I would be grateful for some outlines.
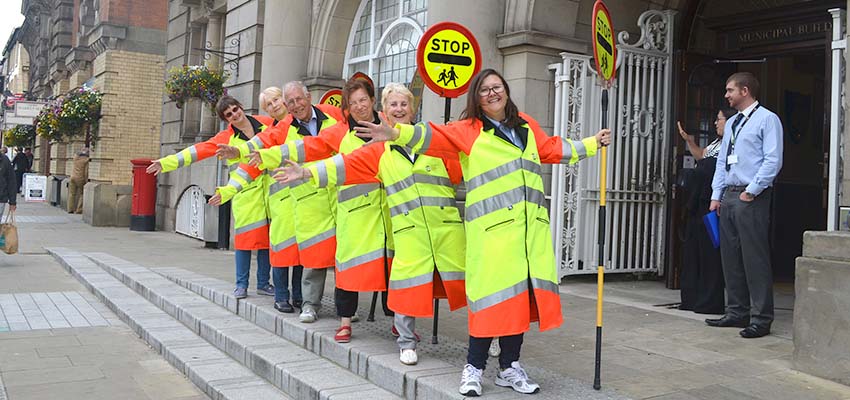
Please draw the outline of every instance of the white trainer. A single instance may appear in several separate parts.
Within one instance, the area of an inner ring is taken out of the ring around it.
[[[307,307],[303,308],[301,313],[299,316],[299,321],[303,323],[312,323],[316,321],[317,319],[317,315],[315,311],[311,308]]]
[[[418,361],[418,356],[415,349],[400,349],[400,362],[405,365],[416,365]]]
[[[488,353],[490,357],[497,357],[501,354],[501,349],[499,343],[499,338],[495,336],[492,341],[489,348]]]
[[[529,394],[537,393],[540,389],[540,386],[529,378],[527,374],[517,360],[511,363],[511,367],[499,372],[495,380],[496,385],[504,387],[510,387],[514,390],[520,393]]]
[[[461,384],[459,390],[460,394],[465,396],[476,397],[482,395],[482,386],[481,386],[483,370],[475,368],[472,364],[466,364],[462,373]]]

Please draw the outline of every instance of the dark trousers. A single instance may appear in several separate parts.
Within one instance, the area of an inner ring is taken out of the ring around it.
[[[344,318],[349,318],[353,316],[357,309],[359,298],[359,292],[353,291],[349,291],[336,287],[334,293],[335,304],[338,316]]]
[[[732,318],[749,320],[753,324],[769,327],[774,319],[772,268],[770,260],[769,239],[769,217],[772,189],[768,188],[750,202],[744,202],[739,199],[741,190],[726,190],[720,210],[720,227],[722,264],[727,296],[726,314]]]
[[[500,337],[498,338],[501,351],[499,358],[499,364],[501,369],[506,369],[511,367],[511,363],[519,360],[524,333],[515,335]],[[480,338],[469,336],[469,346],[467,358],[468,363],[479,369],[485,369],[487,360],[489,355],[488,351],[493,338],[489,337],[485,338]]]
[[[714,248],[701,216],[707,212],[707,206],[705,212],[699,212],[695,215],[688,217],[686,229],[686,239],[683,245],[683,260],[680,280],[681,292],[681,304],[679,309],[709,314],[723,314],[725,309],[724,286],[720,249]]]
[[[20,193],[22,188],[24,171],[15,171],[16,180],[17,188],[17,192]]]

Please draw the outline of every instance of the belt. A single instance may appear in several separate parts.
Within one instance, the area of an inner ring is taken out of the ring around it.
[[[728,185],[730,186],[726,186],[726,191],[731,192],[742,192],[746,191],[747,185]]]

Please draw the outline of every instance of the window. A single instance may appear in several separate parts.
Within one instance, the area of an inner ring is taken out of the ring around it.
[[[416,70],[416,46],[426,26],[427,0],[367,0],[362,3],[355,19],[356,23],[351,32],[344,71],[344,76],[349,77],[356,72],[366,73],[376,82],[376,96],[380,97],[380,91],[388,83],[393,82],[409,84]]]

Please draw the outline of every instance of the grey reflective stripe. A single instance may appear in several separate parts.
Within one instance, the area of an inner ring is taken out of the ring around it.
[[[389,280],[389,289],[396,290],[409,288],[424,285],[433,282],[433,272],[429,270],[429,272],[415,277],[399,280]]]
[[[285,161],[289,159],[289,150],[288,145],[284,144],[279,146],[281,153],[281,159],[279,167],[283,167],[287,166]]]
[[[339,191],[338,194],[338,202],[342,203],[373,191],[381,189],[379,184],[357,184]]]
[[[421,183],[438,185],[443,186],[451,186],[451,181],[447,178],[438,176],[422,174],[413,174],[413,175],[386,187],[385,190],[388,196],[401,191],[411,186],[415,183]]]
[[[465,280],[465,272],[461,272],[457,271],[451,272],[438,271],[440,276],[443,281]]]
[[[558,285],[556,283],[539,278],[535,278],[531,278],[533,288],[548,291],[559,295]]]
[[[437,197],[420,197],[390,208],[391,217],[408,212],[423,206],[429,206],[456,207],[456,203],[453,198]]]
[[[541,170],[540,165],[531,161],[521,158],[506,163],[480,174],[468,180],[466,185],[469,192],[487,183],[517,170],[522,169],[532,173],[540,174]]]
[[[237,169],[238,169],[239,165],[239,163],[235,163],[235,162],[228,165],[228,173],[231,173]]]
[[[385,253],[386,249],[382,248],[356,257],[344,262],[336,260],[336,264],[337,270],[341,272],[349,269],[366,263],[372,261],[383,258]]]
[[[335,227],[327,231],[321,233],[308,239],[298,243],[299,250],[303,250],[311,246],[321,242],[334,236],[335,234]]]
[[[393,258],[394,256],[394,250],[392,249],[387,249],[387,257],[389,258]]]
[[[336,182],[337,186],[342,185],[345,181],[346,173],[344,160],[342,154],[338,154],[332,157],[336,170],[336,178],[337,176]]]
[[[294,189],[299,187],[307,185],[311,185],[312,184],[308,181],[294,181],[287,184],[290,188]]]
[[[291,237],[277,244],[273,244],[272,247],[272,251],[277,252],[278,252],[296,244],[296,240],[295,237]]]
[[[414,130],[413,134],[409,143],[407,147],[411,147],[414,145],[419,143],[422,138],[423,131],[422,124],[417,124],[413,126]]]
[[[562,152],[562,156],[560,162],[561,163],[569,163],[572,157],[572,147],[570,143],[567,139],[561,138]]]
[[[185,159],[182,151],[181,151],[176,154],[178,168],[185,166]]]
[[[327,187],[328,183],[328,178],[327,167],[324,162],[320,162],[316,164],[317,172],[317,177],[318,186],[321,188]]]
[[[546,206],[543,192],[527,186],[520,186],[509,191],[501,193],[466,206],[465,220],[468,222],[503,208],[525,201],[544,207]]]
[[[267,219],[263,219],[254,223],[237,228],[234,231],[236,235],[243,233],[268,225],[268,221]]]
[[[193,145],[188,148],[190,155],[191,159],[190,163],[193,163],[197,161],[198,160],[198,156],[196,147]]]
[[[304,162],[306,158],[306,154],[305,145],[303,140],[300,140],[295,143],[296,154],[298,158],[295,161],[302,163]]]
[[[282,190],[287,188],[290,187],[290,184],[283,184],[277,182],[269,186],[269,197],[273,196]]]
[[[236,188],[237,192],[243,190],[243,185],[237,180],[232,178],[228,181],[227,185],[232,186]]]
[[[253,181],[254,179],[246,170],[237,168],[235,172],[236,175],[242,178],[248,182],[249,183]]]
[[[472,301],[471,299],[467,298],[469,310],[474,313],[503,302],[523,293],[528,290],[527,279],[523,279],[523,280],[512,286],[482,298],[476,301]]]
[[[249,151],[253,151],[257,150],[257,149],[254,143],[254,140],[257,139],[256,137],[246,142],[246,145],[249,150]]]
[[[419,154],[423,154],[427,151],[430,146],[430,145],[432,138],[432,132],[431,127],[429,123],[423,123],[423,124],[425,128],[425,132],[422,146],[420,147]]]
[[[573,145],[574,145],[576,149],[576,153],[578,156],[578,160],[581,160],[586,158],[587,156],[587,152],[586,147],[582,141],[578,140],[577,141],[573,141]]]

